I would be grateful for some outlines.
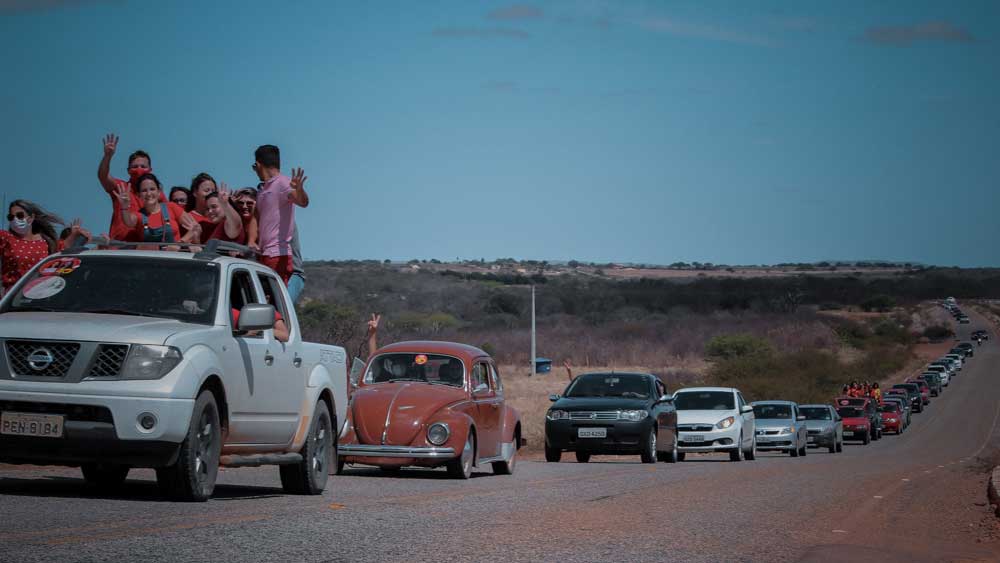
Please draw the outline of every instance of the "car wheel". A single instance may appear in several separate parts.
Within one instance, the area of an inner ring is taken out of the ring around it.
[[[800,455],[801,457],[805,457],[807,454],[807,446],[805,445],[804,444],[800,450]]]
[[[675,463],[680,460],[680,455],[678,451],[678,441],[677,436],[675,431],[671,451],[663,454],[661,461],[668,463]]]
[[[788,451],[791,457],[798,457],[799,455],[799,450],[796,448],[794,448]]]
[[[575,452],[575,457],[578,463],[588,463],[591,458],[591,453],[581,452],[577,451],[579,452]]]
[[[329,475],[335,451],[333,426],[329,409],[325,401],[321,400],[315,406],[312,424],[303,446],[300,451],[303,460],[295,464],[281,465],[279,469],[283,489],[289,494],[317,495],[322,493]]]
[[[741,462],[745,460],[745,454],[742,445],[743,436],[741,434],[738,441],[736,450],[730,451],[730,460],[734,462]]]
[[[829,446],[829,453],[833,454],[837,452],[838,450],[838,445],[835,439],[833,444]]]
[[[473,432],[470,430],[461,454],[458,458],[448,462],[447,467],[448,473],[453,477],[459,479],[468,479],[471,477],[473,461],[475,454],[475,441]]]
[[[836,451],[839,453],[843,452],[843,440],[839,441],[836,446]]]
[[[218,409],[213,394],[206,390],[199,395],[195,403],[187,434],[180,447],[177,461],[173,465],[155,470],[159,487],[175,500],[199,502],[207,501],[213,493],[219,467],[219,459],[221,451],[221,433]]]
[[[642,463],[656,463],[657,431],[655,425],[649,429],[644,448],[640,455]]]
[[[97,487],[98,489],[110,491],[118,488],[126,479],[130,469],[128,465],[104,464],[83,464],[81,468],[84,479],[90,485]]]
[[[756,440],[755,436],[752,440],[751,448],[747,452],[745,457],[747,461],[751,461],[756,460],[756,455],[757,451],[756,444]]]
[[[682,462],[685,460],[686,456],[686,452],[678,452],[677,455],[677,460],[678,462]]]
[[[863,439],[863,444],[866,445],[870,444],[871,440],[870,433],[865,433],[865,435]]]
[[[518,452],[517,445],[521,439],[515,435],[514,447],[510,458],[505,461],[492,462],[492,468],[495,475],[512,475],[515,469]]]
[[[557,448],[552,448],[546,444],[545,447],[545,456],[546,462],[556,463],[560,461],[562,451]]]

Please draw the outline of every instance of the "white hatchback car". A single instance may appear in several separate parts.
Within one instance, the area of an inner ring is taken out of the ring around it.
[[[674,394],[674,403],[677,413],[677,425],[679,437],[678,459],[683,460],[687,452],[728,452],[732,461],[754,460],[756,455],[755,422],[753,408],[745,400],[739,390],[733,388],[711,387],[682,388]]]

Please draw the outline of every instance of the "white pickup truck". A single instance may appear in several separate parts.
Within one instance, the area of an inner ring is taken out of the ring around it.
[[[132,467],[156,468],[157,482],[166,495],[179,500],[206,501],[213,493],[219,466],[280,465],[281,484],[288,493],[320,494],[337,463],[337,438],[345,418],[348,387],[344,348],[302,342],[296,315],[284,285],[272,270],[251,261],[220,254],[223,244],[199,252],[73,249],[42,261],[0,300],[0,463],[80,466],[86,481],[108,489],[122,484]],[[288,329],[287,343],[277,340],[274,328],[280,319]]]

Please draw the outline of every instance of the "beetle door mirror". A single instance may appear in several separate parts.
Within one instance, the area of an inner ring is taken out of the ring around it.
[[[556,402],[557,401],[561,398],[559,394],[550,394],[549,396],[549,400],[552,402]]]

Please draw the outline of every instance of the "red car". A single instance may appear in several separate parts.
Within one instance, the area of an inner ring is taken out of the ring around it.
[[[930,401],[931,391],[929,386],[925,380],[918,378],[906,380],[906,383],[916,384],[920,386],[921,397],[923,405],[928,405]]]
[[[883,432],[893,431],[897,435],[902,433],[904,428],[904,423],[905,413],[901,412],[899,404],[895,402],[887,402],[878,408],[882,416]]]
[[[860,440],[863,444],[868,445],[871,440],[871,423],[867,415],[863,409],[859,407],[849,406],[837,406],[836,409],[842,419],[843,429],[843,437],[844,441],[851,440]]]
[[[518,450],[522,446],[520,414],[505,403],[503,385],[494,360],[482,350],[463,344],[423,341],[391,344],[376,351],[369,360],[351,397],[345,428],[340,438],[337,472],[341,471],[345,463],[377,466],[386,471],[395,471],[405,466],[436,467],[445,466],[453,477],[468,480],[473,469],[490,466],[495,474],[512,474]]]
[[[870,434],[871,440],[877,440],[881,439],[883,430],[878,413],[878,406],[872,398],[868,397],[854,397],[842,396],[834,399],[834,403],[835,407],[843,407],[850,406],[859,408],[863,411],[869,422]]]

